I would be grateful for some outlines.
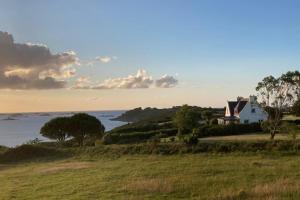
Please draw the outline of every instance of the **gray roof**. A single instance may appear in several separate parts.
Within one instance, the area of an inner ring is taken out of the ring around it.
[[[241,101],[229,101],[228,104],[230,112],[230,116],[234,116],[235,114],[239,114],[243,109],[247,103],[249,101],[243,100],[239,100]]]

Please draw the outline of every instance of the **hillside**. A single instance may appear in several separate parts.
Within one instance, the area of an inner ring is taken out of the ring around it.
[[[150,107],[143,109],[141,107],[137,108],[127,111],[117,118],[111,119],[114,120],[126,122],[150,121],[158,121],[156,122],[163,121],[167,121],[171,120],[171,119],[180,107],[181,106],[175,106],[171,108],[157,109],[159,108],[150,108]],[[205,110],[209,110],[213,112],[214,116],[221,116],[225,113],[223,108],[205,108],[194,106],[193,107],[193,108],[200,112],[204,111]]]

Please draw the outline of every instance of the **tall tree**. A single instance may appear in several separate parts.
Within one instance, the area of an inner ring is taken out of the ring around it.
[[[274,139],[275,135],[279,130],[284,110],[291,106],[294,101],[295,88],[294,73],[290,72],[285,73],[287,74],[283,74],[277,79],[271,76],[264,78],[262,82],[259,82],[256,88],[260,93],[263,100],[267,100],[267,106],[266,110],[269,114],[269,119],[264,124],[270,132],[271,136],[271,139]]]
[[[263,101],[262,103],[266,106],[270,106],[270,101],[271,97],[276,89],[276,88],[278,84],[278,79],[272,76],[267,76],[269,77],[265,77],[261,82],[259,82],[256,88],[256,91],[259,91],[261,95]]]

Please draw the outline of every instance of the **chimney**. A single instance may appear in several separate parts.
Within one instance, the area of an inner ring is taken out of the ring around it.
[[[238,96],[237,99],[238,102],[244,99],[244,97]]]
[[[256,103],[257,101],[257,96],[253,95],[250,95],[249,99],[250,103]]]

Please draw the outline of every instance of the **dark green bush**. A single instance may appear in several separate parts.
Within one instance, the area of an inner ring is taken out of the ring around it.
[[[184,143],[187,145],[189,145],[193,146],[198,144],[198,137],[195,135],[188,135],[190,136],[186,136],[184,139]]]
[[[145,132],[157,130],[164,129],[170,129],[174,128],[172,123],[168,122],[161,123],[148,121],[139,121],[141,122],[137,122],[124,125],[116,128],[109,132],[112,133],[122,133],[141,132]]]
[[[145,132],[140,132],[120,133],[108,133],[104,136],[103,140],[104,144],[124,144],[135,143],[144,142],[156,136],[160,138],[166,137],[173,136],[177,134],[177,129],[173,128],[174,129],[163,129]]]
[[[38,145],[29,145],[25,144],[27,145],[23,145],[13,148],[11,148],[3,153],[4,154],[0,154],[0,162],[18,162],[20,161],[33,159],[54,157],[63,156],[63,153],[57,150],[57,149],[45,147]]]
[[[120,155],[125,154],[160,154],[167,155],[183,153],[220,153],[243,152],[293,152],[300,151],[300,142],[295,142],[286,140],[274,141],[269,141],[236,141],[228,142],[230,141],[222,142],[199,142],[194,145],[187,145],[183,143],[158,143],[154,141],[141,144],[115,145],[95,147],[101,149],[101,153],[111,153]]]
[[[210,125],[204,125],[198,128],[197,136],[199,137],[218,136],[235,135],[238,135],[256,132],[260,132],[263,130],[262,129],[259,123],[254,123],[250,124],[239,124],[219,125],[214,125],[208,126]]]

